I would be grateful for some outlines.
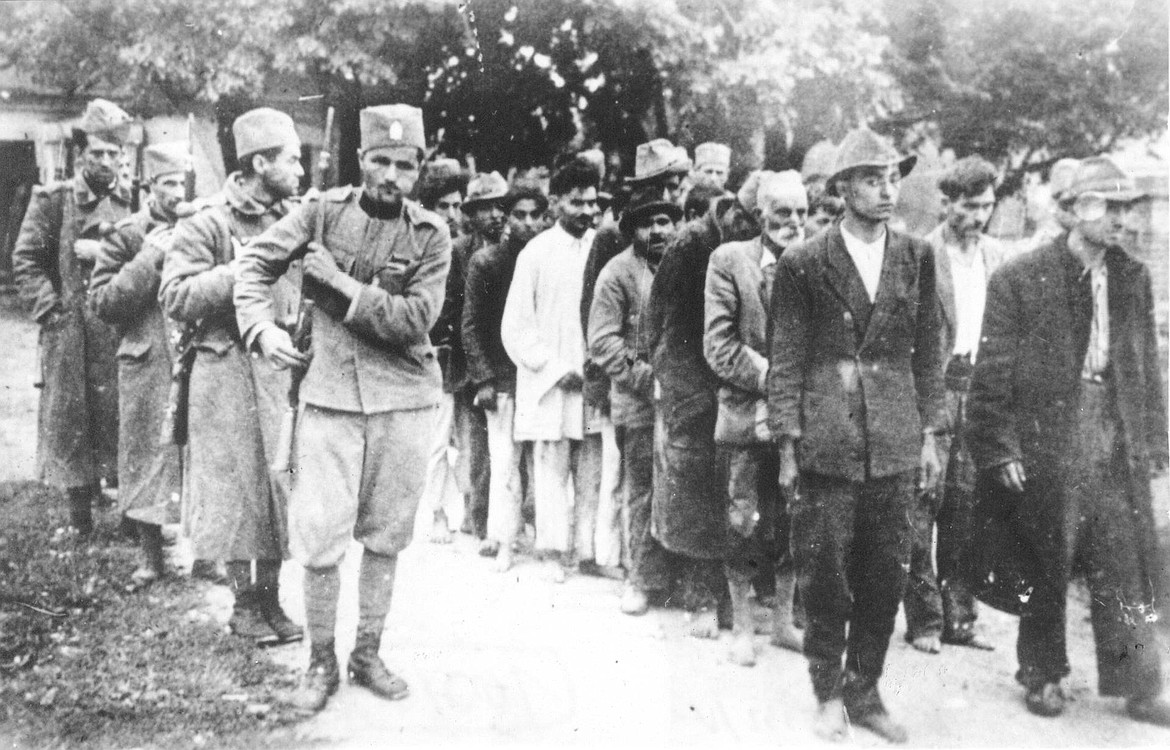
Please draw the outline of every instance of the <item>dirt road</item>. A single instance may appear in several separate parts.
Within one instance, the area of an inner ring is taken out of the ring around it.
[[[343,685],[326,710],[299,728],[297,737],[312,747],[372,748],[434,745],[485,746],[675,747],[680,746],[801,746],[817,742],[810,728],[814,704],[802,656],[769,647],[765,636],[758,637],[761,659],[755,668],[733,667],[725,661],[728,640],[699,642],[688,637],[681,612],[665,609],[636,619],[618,613],[618,582],[578,576],[561,585],[551,582],[551,569],[524,557],[510,574],[496,574],[466,536],[445,547],[426,542],[426,523],[420,523],[415,544],[403,555],[383,656],[411,684],[412,696],[396,704],[380,701],[364,690]],[[1170,732],[1137,724],[1124,717],[1119,701],[1096,697],[1094,658],[1085,602],[1078,594],[1070,607],[1069,632],[1075,701],[1062,719],[1041,719],[1024,711],[1021,690],[1013,681],[1015,619],[983,608],[982,628],[1000,648],[991,653],[951,648],[934,657],[915,652],[902,641],[902,623],[894,636],[883,686],[890,712],[908,725],[912,746],[1170,746]],[[35,445],[35,329],[13,313],[12,299],[0,297],[0,452],[0,479],[30,477]],[[356,567],[360,550],[355,548],[344,563],[338,650],[343,659],[352,645],[356,614]],[[284,574],[284,596],[288,610],[301,620],[300,571],[291,563]],[[307,644],[280,649],[275,656],[299,667],[307,661]],[[885,744],[860,729],[852,743],[870,747]],[[225,619],[226,589],[212,595]],[[1170,651],[1159,645],[1168,665]]]

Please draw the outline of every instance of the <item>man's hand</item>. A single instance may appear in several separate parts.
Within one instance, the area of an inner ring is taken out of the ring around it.
[[[257,343],[264,357],[277,369],[285,369],[289,367],[307,367],[311,358],[308,355],[300,352],[294,347],[288,333],[279,327],[271,326],[262,330],[257,337]]]
[[[79,239],[74,242],[73,250],[76,257],[80,260],[88,262],[95,261],[101,253],[101,243],[99,240],[87,239]]]
[[[927,432],[924,436],[921,452],[917,481],[917,489],[921,492],[929,495],[934,493],[937,488],[940,478],[942,469],[936,445],[936,439],[934,433]]]
[[[473,401],[474,405],[486,411],[495,411],[497,408],[497,394],[494,385],[490,383],[485,383],[479,387]]]
[[[997,482],[1004,487],[1016,493],[1023,493],[1026,478],[1023,466],[1021,462],[1014,460],[1001,465],[995,469],[995,477]]]
[[[795,493],[799,472],[796,454],[795,441],[790,438],[782,438],[780,445],[778,480],[779,486],[786,498],[792,499]]]
[[[577,392],[582,390],[583,386],[583,379],[581,374],[574,371],[567,373],[558,380],[555,386],[563,390],[570,392]]]
[[[304,272],[312,278],[325,285],[337,289],[337,277],[342,273],[331,253],[321,244],[311,241],[308,245],[309,250],[304,259]]]
[[[637,359],[631,363],[630,375],[632,390],[634,393],[647,399],[652,399],[654,383],[653,370],[652,366],[643,360]]]

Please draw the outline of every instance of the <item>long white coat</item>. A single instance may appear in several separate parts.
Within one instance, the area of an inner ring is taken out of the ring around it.
[[[541,440],[582,439],[584,435],[584,407],[581,391],[568,392],[554,386],[562,377],[571,372],[582,374],[586,355],[584,333],[581,326],[580,309],[584,268],[594,236],[594,230],[587,231],[580,240],[573,237],[558,224],[534,237],[520,253],[501,322],[501,338],[506,351],[517,366],[516,409],[514,431],[514,440]]]

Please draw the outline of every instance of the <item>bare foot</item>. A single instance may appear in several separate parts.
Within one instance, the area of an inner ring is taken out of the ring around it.
[[[911,642],[912,647],[921,652],[932,654],[938,654],[941,650],[941,642],[939,636],[935,635],[925,635],[914,638]]]
[[[782,624],[777,622],[770,641],[773,646],[799,652],[803,652],[803,635],[789,623]]]
[[[839,698],[834,698],[819,705],[814,723],[814,731],[820,738],[833,742],[842,742],[847,738],[848,727],[843,700]]]
[[[500,547],[500,543],[494,540],[489,539],[485,539],[480,542],[478,550],[479,557],[495,557],[499,553]]]
[[[506,572],[512,567],[513,561],[513,552],[510,544],[501,544],[494,563],[494,570],[498,572]]]
[[[717,613],[715,610],[703,610],[689,615],[690,623],[690,635],[696,638],[717,639],[719,633]]]
[[[753,636],[753,632],[740,632],[734,635],[728,656],[731,663],[741,666],[749,667],[756,665],[756,654]]]
[[[444,511],[440,510],[434,513],[432,526],[429,538],[429,542],[437,544],[448,544],[452,542],[453,535],[448,525],[448,520]]]

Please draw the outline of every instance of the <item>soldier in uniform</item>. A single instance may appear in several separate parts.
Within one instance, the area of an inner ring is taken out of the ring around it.
[[[129,215],[130,194],[118,181],[119,162],[131,117],[111,102],[95,98],[72,135],[82,169],[74,178],[35,188],[13,252],[14,276],[40,327],[40,382],[42,386],[38,418],[37,478],[46,484],[67,492],[72,525],[83,535],[92,531],[92,502],[100,496],[100,480],[116,483],[118,404],[115,360],[118,338],[114,330],[96,317],[86,304],[86,292],[103,225],[110,226]]]
[[[288,395],[290,375],[248,355],[236,324],[233,302],[234,268],[241,246],[287,213],[303,172],[300,160],[300,142],[290,116],[265,107],[242,114],[232,125],[240,169],[228,177],[220,193],[196,202],[193,215],[179,222],[164,261],[159,299],[168,315],[180,323],[195,327],[195,356],[190,375],[186,530],[197,559],[224,560],[236,599],[229,626],[235,634],[263,645],[301,640],[302,628],[289,620],[279,605],[278,576],[287,547],[285,482],[269,472]],[[285,279],[276,291],[275,312],[283,322],[295,317],[296,279]]]
[[[164,319],[157,301],[160,274],[168,233],[177,218],[176,208],[184,196],[188,151],[186,141],[153,145],[144,152],[144,171],[150,188],[146,204],[139,212],[119,222],[103,243],[90,281],[90,302],[98,317],[115,327],[122,338],[117,351],[119,371],[119,449],[120,507],[136,525],[144,560],[132,579],[142,586],[163,574],[161,527],[177,506],[181,477],[180,449],[176,446],[161,444],[160,437],[171,380],[171,359]]]
[[[340,682],[334,638],[340,581],[338,567],[352,538],[364,546],[358,585],[359,614],[356,643],[348,662],[350,680],[389,700],[403,698],[409,693],[406,682],[388,670],[378,654],[391,601],[398,555],[411,541],[416,510],[424,483],[429,436],[442,395],[442,376],[428,335],[442,308],[451,255],[450,234],[442,218],[405,199],[416,181],[425,142],[421,110],[404,104],[365,108],[360,114],[362,188],[338,188],[325,194],[320,244],[313,242],[305,259],[306,291],[313,294],[311,357],[302,387],[294,454],[295,478],[290,505],[290,535],[293,554],[305,567],[306,615],[312,644],[308,671],[289,701],[300,710],[319,711]],[[295,348],[275,313],[274,286],[287,271],[291,258],[314,237],[318,204],[298,209],[250,244],[240,258],[235,296],[239,326],[249,345],[278,367],[304,366],[307,357]]]

